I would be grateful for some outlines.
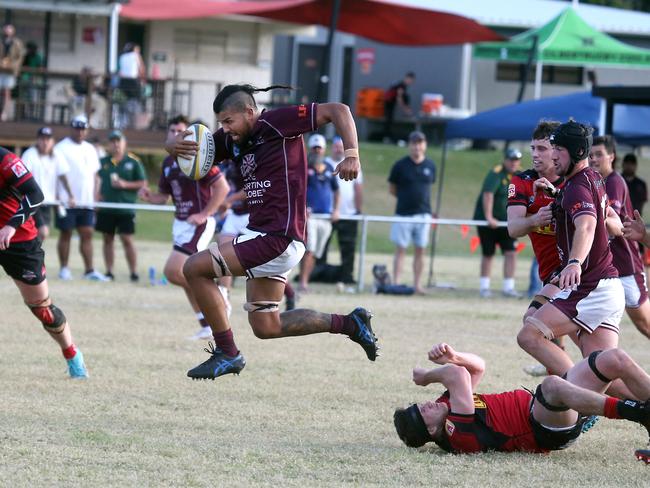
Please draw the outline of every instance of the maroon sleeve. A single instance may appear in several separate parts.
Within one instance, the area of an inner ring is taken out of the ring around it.
[[[517,205],[522,205],[528,207],[532,190],[532,185],[530,185],[528,180],[523,180],[519,175],[514,175],[508,188],[508,197],[507,204],[508,206]]]
[[[161,193],[169,195],[172,194],[172,190],[170,185],[165,175],[165,163],[163,163],[163,168],[162,168],[158,184],[158,191]]]
[[[206,175],[202,178],[201,183],[208,186],[212,185],[215,181],[219,180],[223,175],[223,174],[217,166],[213,166]]]
[[[232,147],[232,140],[224,133],[223,129],[219,129],[213,134],[213,138],[215,143],[215,154],[214,163],[218,164],[225,160],[233,158]]]
[[[316,131],[317,127],[316,123],[317,109],[317,103],[307,104],[280,108],[267,111],[260,116],[260,120],[268,125],[283,137],[294,137],[304,133]]]
[[[588,214],[597,217],[597,206],[600,203],[594,201],[594,197],[589,184],[584,176],[581,180],[577,181],[565,190],[562,201],[562,207],[567,213],[572,220],[581,215]]]
[[[620,216],[623,209],[624,202],[626,201],[627,186],[622,178],[616,177],[616,175],[611,175],[606,181],[606,191],[609,205],[614,209],[619,216]]]

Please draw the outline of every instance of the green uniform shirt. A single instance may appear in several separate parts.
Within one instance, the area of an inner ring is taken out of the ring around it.
[[[145,170],[141,162],[133,154],[127,154],[120,162],[114,162],[111,156],[107,156],[101,159],[100,164],[99,176],[101,180],[101,184],[100,189],[102,197],[102,201],[114,203],[135,203],[137,199],[137,190],[118,189],[111,186],[111,175],[116,174],[122,179],[128,182],[146,180]],[[133,214],[136,212],[128,209],[100,209],[97,211],[102,212],[118,214]]]
[[[507,221],[507,194],[509,185],[511,181],[512,175],[506,172],[501,164],[489,172],[485,179],[476,203],[474,215],[474,220],[485,220],[485,216],[483,208],[482,196],[484,192],[489,192],[494,194],[494,200],[492,214],[494,218],[500,221]]]

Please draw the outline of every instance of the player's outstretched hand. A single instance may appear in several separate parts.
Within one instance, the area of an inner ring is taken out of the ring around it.
[[[428,369],[420,367],[416,367],[413,369],[412,378],[414,383],[419,386],[427,386],[429,383],[427,377]]]
[[[625,238],[636,241],[643,241],[646,235],[646,230],[645,223],[638,211],[634,209],[634,220],[632,220],[627,215],[623,224],[623,234]]]
[[[429,352],[428,355],[429,360],[437,364],[443,365],[448,363],[455,357],[456,353],[452,347],[446,343],[440,343],[433,346]]]
[[[16,229],[9,225],[7,225],[0,229],[0,250],[5,250],[10,246],[10,242],[16,231]]]
[[[190,159],[194,157],[198,151],[199,147],[197,142],[189,140],[184,140],[185,136],[192,134],[192,131],[188,130],[178,134],[173,140],[169,141],[165,144],[165,149],[171,156],[175,157],[180,156],[187,159]]]
[[[339,175],[341,179],[348,181],[356,179],[359,173],[360,169],[360,160],[356,157],[348,157],[338,164],[333,173],[335,175]]]

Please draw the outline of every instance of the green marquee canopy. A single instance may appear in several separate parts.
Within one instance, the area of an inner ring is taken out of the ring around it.
[[[608,35],[597,30],[585,22],[572,7],[568,7],[559,15],[543,26],[522,33],[504,42],[490,42],[475,44],[473,57],[478,58],[523,63],[527,62],[534,46],[533,60],[537,63],[536,90],[536,99],[538,96],[538,85],[541,81],[541,68],[542,64],[561,65],[578,65],[644,68],[650,68],[650,49],[643,49],[623,43]]]

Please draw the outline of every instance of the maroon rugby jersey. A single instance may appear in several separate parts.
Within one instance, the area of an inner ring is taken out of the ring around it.
[[[538,446],[533,433],[530,418],[530,410],[532,395],[527,391],[519,389],[496,394],[474,394],[475,414],[456,414],[451,411],[448,393],[444,394],[435,401],[446,403],[450,410],[445,420],[443,441],[436,443],[442,448],[453,453],[474,453],[492,450],[508,452],[520,451],[531,452],[550,452]]]
[[[527,215],[535,214],[542,208],[552,203],[554,199],[541,190],[535,193],[533,185],[540,176],[535,170],[531,169],[514,175],[508,189],[508,207],[519,205],[525,206]],[[560,259],[557,251],[555,222],[553,221],[545,227],[538,227],[528,234],[532,244],[534,253],[539,263],[539,278],[545,282],[560,265]],[[564,181],[562,177],[552,183],[557,188],[562,188]]]
[[[612,263],[612,256],[609,246],[609,237],[605,224],[605,216],[607,204],[607,196],[605,190],[605,184],[600,174],[591,168],[587,167],[567,180],[563,189],[558,197],[555,215],[556,219],[556,229],[560,259],[563,267],[567,265],[575,231],[574,220],[581,215],[592,215],[597,219],[592,246],[586,259],[582,264],[581,283],[596,283],[602,279],[620,276]]]
[[[233,161],[227,161],[224,166],[221,167],[223,173],[227,179],[230,186],[230,193],[236,193],[241,191],[244,187],[245,183],[239,167]],[[248,207],[246,199],[234,201],[231,207],[232,212],[237,215],[245,215],[249,213]]]
[[[21,206],[22,196],[18,189],[23,184],[27,181],[33,178],[31,173],[20,159],[14,154],[0,147],[0,228],[4,227],[14,216]],[[37,237],[37,231],[33,218],[29,217],[24,223],[17,228],[11,242],[21,242],[33,240]]]
[[[202,179],[197,181],[189,178],[182,172],[174,158],[168,156],[163,162],[161,174],[158,185],[159,192],[171,195],[175,208],[175,217],[180,220],[185,220],[191,215],[199,213],[203,210],[209,200],[211,195],[210,186],[222,176],[220,170],[214,165]]]
[[[262,112],[252,130],[248,142],[241,146],[234,144],[231,138],[220,129],[214,134],[216,149],[215,163],[231,158],[237,164],[243,177],[248,208],[250,213],[248,228],[269,234],[286,236],[303,242],[305,237],[307,163],[302,134],[316,130],[317,103],[307,105],[291,106]]]
[[[622,236],[613,238],[610,242],[610,246],[613,258],[613,264],[617,269],[620,276],[627,276],[642,272],[644,271],[643,263],[639,247],[637,242],[626,239]],[[613,171],[605,180],[606,190],[609,205],[613,208],[620,217],[622,222],[627,217],[634,218],[632,205],[629,196],[629,191],[626,183],[621,175]]]

